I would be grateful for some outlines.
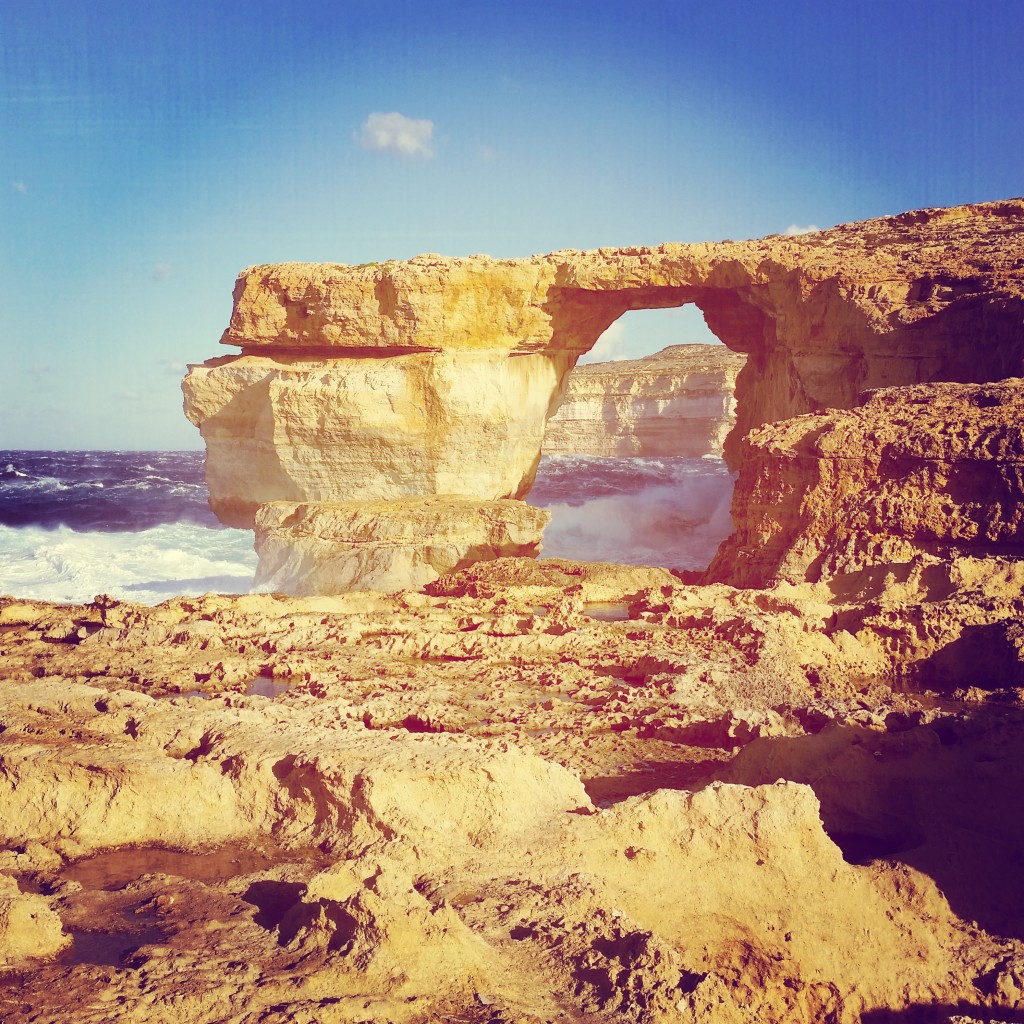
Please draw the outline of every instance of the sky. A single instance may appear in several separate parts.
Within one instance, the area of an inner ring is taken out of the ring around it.
[[[216,342],[229,319],[234,278],[246,265],[295,260],[352,263],[409,258],[423,252],[517,257],[560,249],[744,238],[830,225],[914,209],[1019,196],[1024,168],[1024,1],[870,0],[768,4],[739,0],[523,0],[519,3],[285,0],[35,0],[2,7],[0,27],[0,449],[172,449],[201,447],[199,433],[182,415],[180,381],[187,364],[226,353]],[[699,314],[690,308],[623,317],[594,356],[635,357],[673,343],[708,339]]]

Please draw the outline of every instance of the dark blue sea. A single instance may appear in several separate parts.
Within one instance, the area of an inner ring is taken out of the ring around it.
[[[215,592],[241,593],[250,591],[256,564],[252,532],[223,527],[209,509],[202,452],[0,451],[0,594],[67,602],[89,601],[98,593],[152,605],[173,596]],[[529,502],[551,509],[552,520],[545,533],[543,556],[694,569],[703,568],[730,527],[728,507],[733,482],[722,461],[710,458],[606,458],[576,455],[543,457]]]

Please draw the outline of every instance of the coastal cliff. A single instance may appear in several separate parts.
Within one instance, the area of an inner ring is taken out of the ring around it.
[[[547,454],[587,454],[603,456],[721,455],[723,443],[735,421],[735,382],[745,358],[720,345],[676,344],[641,359],[577,365],[567,377],[562,403],[548,423],[542,447]]]

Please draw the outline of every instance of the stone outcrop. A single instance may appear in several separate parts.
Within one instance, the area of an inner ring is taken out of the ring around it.
[[[211,504],[226,523],[252,526],[258,506],[270,501],[325,502],[455,496],[481,501],[525,497],[533,479],[547,419],[558,404],[567,372],[614,320],[627,310],[697,304],[711,329],[732,349],[749,355],[736,383],[737,425],[725,447],[733,462],[739,438],[758,425],[829,407],[851,407],[861,390],[934,380],[981,382],[1024,374],[1024,292],[1019,263],[1024,201],[1010,200],[942,210],[924,210],[799,236],[774,236],[757,241],[686,244],[560,252],[518,260],[421,256],[409,261],[365,265],[285,264],[250,268],[239,277],[230,324],[222,340],[243,352],[192,368],[184,383],[186,411],[205,436]]]
[[[761,586],[778,581],[814,581],[889,563],[909,563],[922,554],[944,560],[959,556],[1024,556],[1024,380],[1017,378],[981,385],[941,383],[869,391],[858,408],[800,417],[751,431],[743,440],[732,510],[734,532],[720,548],[707,576],[739,585]]]
[[[52,957],[71,945],[71,937],[64,931],[60,917],[53,910],[48,899],[38,894],[21,892],[15,879],[0,872],[0,972],[28,961]]]
[[[561,405],[549,421],[544,439],[545,454],[587,454],[603,456],[654,456],[673,455],[699,457],[708,454],[721,455],[723,443],[735,421],[735,382],[745,358],[720,345],[684,344],[671,346],[641,359],[577,365],[567,376]]]
[[[322,505],[273,502],[260,506],[256,521],[256,549],[260,559],[255,586],[296,595],[338,593],[357,588],[387,591],[416,588],[471,564],[500,557],[534,556],[540,551],[541,533],[551,514],[518,501],[473,502],[468,500],[432,498]]]
[[[257,507],[269,501],[319,502],[378,501],[447,495],[484,501],[525,495],[532,484],[550,403],[560,375],[550,360],[538,354],[499,359],[475,353],[391,352],[323,358],[300,358],[272,351],[266,355],[229,357],[191,368],[184,384],[188,414],[200,425],[207,445],[207,476],[212,507],[224,523],[252,527]]]

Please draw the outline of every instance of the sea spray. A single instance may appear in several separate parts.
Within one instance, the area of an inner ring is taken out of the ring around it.
[[[152,605],[173,596],[213,592],[247,593],[251,588],[256,565],[252,532],[224,528],[209,509],[200,452],[0,452],[0,594],[62,602],[85,602],[99,593]],[[553,518],[545,533],[542,556],[703,569],[730,528],[729,507],[733,482],[722,460],[675,457],[629,458],[564,455],[543,457],[529,502],[551,510]]]
[[[731,530],[730,506],[734,480],[722,460],[673,457],[649,458],[612,458],[574,455],[543,458],[535,487],[528,500],[549,509],[553,517],[544,534],[542,557],[652,565],[691,570],[706,568],[719,544]]]
[[[98,593],[144,604],[155,604],[174,596],[211,592],[246,593],[251,587],[257,561],[250,531],[203,527],[190,523],[173,523],[135,532],[77,532],[65,526],[54,528],[0,526],[0,593],[40,600],[77,603],[90,601]]]

